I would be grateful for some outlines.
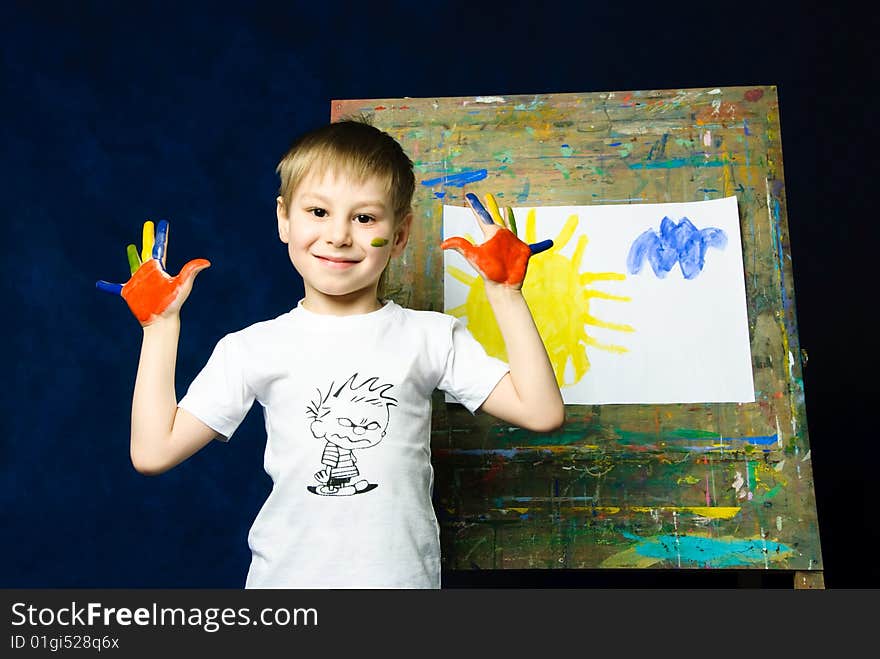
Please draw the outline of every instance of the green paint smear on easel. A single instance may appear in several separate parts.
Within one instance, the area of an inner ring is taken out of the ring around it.
[[[669,434],[675,437],[689,439],[717,438],[719,436],[717,432],[713,432],[684,428],[678,428],[670,432]]]
[[[554,166],[563,176],[565,180],[570,179],[570,174],[569,170],[559,163],[554,161]]]
[[[755,496],[753,501],[757,504],[762,504],[768,501],[778,495],[782,488],[782,484],[778,484],[762,495]]]
[[[382,247],[388,244],[388,239],[384,238],[375,238],[370,242],[371,246],[378,247]]]
[[[599,424],[580,422],[576,421],[568,424],[560,430],[553,433],[537,434],[521,428],[506,426],[496,426],[487,432],[487,438],[502,441],[507,445],[512,443],[518,446],[542,446],[546,445],[561,446],[585,442],[586,438],[598,436],[602,428]]]

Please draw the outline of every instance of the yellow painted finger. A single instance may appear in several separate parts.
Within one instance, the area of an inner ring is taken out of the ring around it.
[[[484,198],[486,202],[486,207],[496,224],[503,227],[505,224],[495,198],[491,193],[487,193]]]
[[[154,244],[154,232],[155,230],[153,221],[147,220],[143,226],[142,238],[141,261],[145,262],[151,258]]]
[[[127,255],[131,274],[134,275],[137,270],[138,270],[142,263],[136,247],[134,244],[129,244],[127,247]]]
[[[509,229],[509,226],[507,222],[507,215],[505,207],[499,207],[499,216],[501,217],[501,221],[500,226]]]

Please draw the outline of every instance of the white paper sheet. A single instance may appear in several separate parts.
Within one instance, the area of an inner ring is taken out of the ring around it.
[[[529,242],[553,238],[555,250],[535,255],[530,262],[524,291],[560,380],[564,401],[571,404],[731,402],[754,402],[754,395],[741,242],[736,196],[703,202],[553,207],[514,207],[519,237]],[[502,346],[474,269],[456,251],[444,250],[444,310],[461,318],[490,353],[505,359]],[[483,235],[469,208],[444,205],[444,237],[467,235],[480,244]],[[669,257],[664,266],[659,258],[654,269],[649,255]],[[587,243],[577,252],[579,236],[586,236]],[[573,232],[567,241],[563,229],[567,224]],[[683,246],[685,236],[690,235],[690,251]],[[530,209],[535,211],[533,223],[527,220]],[[700,266],[701,241],[704,262]]]

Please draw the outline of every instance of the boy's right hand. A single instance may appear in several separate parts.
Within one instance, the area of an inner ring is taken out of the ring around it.
[[[165,267],[168,237],[168,221],[162,220],[155,229],[152,221],[145,222],[143,228],[143,242],[140,256],[133,244],[127,247],[128,258],[132,277],[124,284],[116,284],[100,280],[95,285],[100,290],[119,295],[125,300],[133,314],[144,327],[161,318],[177,314],[191,291],[195,275],[211,265],[207,259],[194,259],[185,264],[179,273],[173,277],[168,274]]]

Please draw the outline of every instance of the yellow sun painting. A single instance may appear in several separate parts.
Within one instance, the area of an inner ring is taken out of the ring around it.
[[[558,385],[562,387],[577,384],[590,369],[587,347],[615,353],[628,352],[624,346],[599,342],[586,331],[588,326],[624,332],[634,332],[633,326],[600,320],[590,312],[590,304],[593,299],[629,302],[630,297],[613,295],[591,287],[595,282],[625,280],[625,274],[613,272],[579,272],[588,242],[587,235],[580,235],[571,258],[560,253],[579,227],[579,217],[573,214],[569,216],[550,250],[534,256],[529,262],[523,293],[548,352]],[[490,355],[507,360],[503,339],[486,296],[483,279],[477,275],[472,275],[454,266],[447,266],[447,273],[470,288],[465,303],[446,311],[453,316],[467,319],[467,327]],[[524,241],[529,244],[537,242],[535,208],[527,213]]]

